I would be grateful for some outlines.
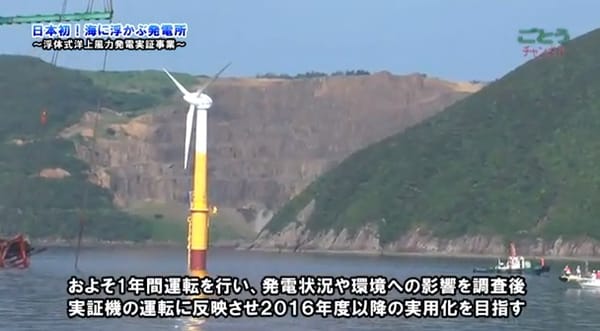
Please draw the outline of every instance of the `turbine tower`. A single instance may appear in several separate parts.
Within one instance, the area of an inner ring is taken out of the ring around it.
[[[232,63],[229,63],[224,67],[207,82],[200,87],[196,92],[190,92],[171,75],[167,70],[163,69],[168,76],[183,95],[183,99],[189,104],[186,121],[184,160],[184,169],[188,168],[190,146],[195,116],[195,134],[192,191],[191,195],[190,212],[188,219],[188,271],[192,276],[203,277],[207,275],[206,266],[208,243],[209,217],[210,210],[208,205],[207,164],[207,113],[213,102],[211,98],[204,93],[205,89],[213,83],[227,68]],[[216,208],[212,208],[212,212],[216,212]]]

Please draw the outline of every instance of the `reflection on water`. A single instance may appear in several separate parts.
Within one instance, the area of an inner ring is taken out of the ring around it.
[[[182,324],[176,326],[175,328],[184,331],[204,331],[202,326],[205,324],[206,320],[201,319],[187,318],[185,319],[181,319],[178,321]]]
[[[600,316],[597,312],[600,299],[600,289],[573,289],[557,280],[560,263],[554,263],[555,274],[528,278],[527,304],[521,317],[517,319],[490,320],[480,319],[453,319],[449,320],[421,319],[350,319],[340,320],[316,318],[276,318],[264,319],[252,318],[199,320],[195,319],[118,319],[70,320],[66,317],[66,282],[73,272],[73,252],[65,249],[54,249],[35,257],[31,270],[24,271],[4,270],[0,272],[0,330],[14,331],[27,330],[96,331],[114,330],[131,331],[171,330],[200,331],[228,331],[235,330],[254,331],[283,330],[288,331],[303,330],[346,330],[375,331],[394,330],[413,331],[442,330],[465,331],[534,330],[566,330],[581,326],[587,330],[600,330]],[[490,264],[490,260],[444,259],[418,257],[355,257],[334,255],[328,256],[258,253],[252,252],[214,251],[210,254],[209,267],[212,275],[227,275],[248,278],[253,285],[258,286],[262,277],[270,275],[355,275],[374,274],[403,279],[411,276],[430,275],[470,275],[473,266]],[[86,250],[81,256],[80,267],[85,273],[79,276],[131,275],[140,276],[186,274],[185,249],[111,249]]]
[[[573,288],[567,288],[565,291],[565,295],[566,297],[587,298],[594,298],[598,299],[599,304],[600,302],[600,288],[577,288],[571,287]]]

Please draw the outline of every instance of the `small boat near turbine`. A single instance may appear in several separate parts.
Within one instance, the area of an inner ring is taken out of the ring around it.
[[[502,274],[528,274],[539,275],[550,271],[550,266],[545,264],[544,258],[540,259],[538,263],[526,259],[522,256],[517,256],[515,247],[512,242],[510,245],[510,253],[506,261],[503,261],[499,258],[496,265],[488,267],[477,267],[473,269],[473,273]]]
[[[574,273],[573,273],[569,265],[564,266],[562,274],[558,277],[561,282],[573,284],[578,286],[582,288],[600,288],[600,270],[592,270],[590,273],[588,263],[587,261],[585,265],[583,272],[578,264]]]

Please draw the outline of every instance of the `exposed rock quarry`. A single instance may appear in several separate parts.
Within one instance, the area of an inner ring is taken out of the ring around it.
[[[437,113],[456,101],[480,89],[483,85],[464,83],[453,83],[416,74],[405,76],[396,76],[386,72],[370,75],[320,78],[301,80],[271,79],[222,79],[207,91],[215,100],[209,114],[209,173],[211,202],[219,206],[237,209],[260,230],[277,208],[308,185],[316,177],[355,151],[415,124]],[[81,158],[94,165],[92,180],[116,193],[116,202],[122,206],[144,200],[187,202],[189,178],[182,170],[185,115],[187,105],[177,96],[172,106],[127,121],[113,113],[103,113],[93,144],[78,144],[77,151]],[[95,118],[87,114],[81,123],[64,131],[65,136],[77,135],[92,136]]]

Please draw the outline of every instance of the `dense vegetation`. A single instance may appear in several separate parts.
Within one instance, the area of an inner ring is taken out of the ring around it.
[[[360,70],[349,70],[345,71],[338,71],[328,74],[323,72],[311,71],[294,75],[269,73],[256,75],[257,78],[267,78],[290,79],[304,79],[326,77],[333,76],[361,76],[370,75],[370,71]]]
[[[282,209],[267,226],[270,231],[277,231],[293,220],[298,211],[314,198],[316,208],[308,222],[312,229],[345,228],[354,230],[368,222],[378,224],[381,239],[385,242],[393,241],[407,231],[419,226],[443,238],[465,234],[499,234],[511,237],[519,235],[555,238],[560,235],[568,237],[587,236],[600,239],[600,65],[597,58],[600,53],[600,31],[596,30],[568,43],[564,56],[541,58],[530,61],[473,95],[456,103],[440,114],[406,131],[358,152],[324,175]]]
[[[163,83],[145,79],[156,73],[144,72],[139,76],[116,73],[92,73],[56,68],[38,59],[27,57],[0,55],[0,64],[0,158],[0,233],[26,232],[33,237],[53,237],[72,238],[77,234],[80,215],[85,214],[86,235],[100,239],[113,240],[142,240],[151,238],[156,231],[152,223],[113,208],[111,192],[87,182],[87,165],[75,158],[73,142],[57,138],[57,133],[67,126],[76,122],[85,111],[95,110],[100,97],[103,107],[134,112],[158,104],[168,97],[169,93],[161,84],[169,87],[169,81],[161,77]],[[70,172],[71,176],[63,179],[48,179],[39,177],[38,173],[45,168],[62,168]],[[47,110],[48,120],[46,125],[40,124],[40,115],[43,109]],[[139,90],[128,90],[123,86],[135,80]],[[14,143],[15,138],[29,143],[19,145]],[[190,82],[191,77],[183,76],[181,80]],[[83,200],[87,194],[87,205]],[[123,76],[117,80],[115,75]]]
[[[83,75],[91,79],[92,83],[96,86],[111,92],[107,94],[107,101],[122,113],[133,116],[138,115],[140,111],[144,111],[161,105],[168,101],[173,95],[177,91],[174,86],[162,71],[150,70],[144,71],[124,71],[116,72],[80,71]],[[198,84],[199,78],[185,74],[175,74],[176,78],[185,86],[190,88]]]

